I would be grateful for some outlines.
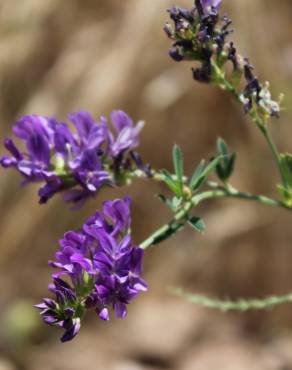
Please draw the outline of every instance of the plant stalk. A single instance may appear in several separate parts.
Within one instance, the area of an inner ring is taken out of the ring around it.
[[[264,196],[260,195],[255,195],[248,193],[240,192],[234,189],[217,189],[213,190],[209,190],[199,194],[194,195],[190,200],[186,202],[184,206],[179,212],[175,214],[174,218],[168,223],[164,225],[157,230],[139,245],[142,249],[146,249],[156,244],[157,244],[158,240],[162,240],[166,239],[168,234],[173,236],[174,232],[170,232],[175,229],[179,230],[181,228],[176,228],[177,224],[178,225],[184,226],[188,220],[190,211],[195,207],[201,203],[206,200],[212,199],[227,198],[234,198],[244,200],[257,202],[269,206],[280,207],[290,211],[292,211],[292,208],[288,206],[284,203],[280,201]]]

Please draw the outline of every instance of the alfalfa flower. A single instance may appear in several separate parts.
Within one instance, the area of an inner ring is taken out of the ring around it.
[[[0,157],[0,163],[4,168],[11,167],[16,169],[24,178],[24,184],[33,182],[42,183],[39,193],[40,203],[46,203],[56,192],[62,192],[66,201],[76,204],[80,204],[89,197],[94,196],[104,185],[119,185],[116,180],[121,178],[121,174],[136,164],[129,153],[139,145],[139,136],[144,124],[141,120],[136,126],[130,117],[122,111],[114,111],[111,115],[111,119],[114,133],[104,116],[99,121],[95,121],[89,113],[83,111],[69,115],[69,118],[75,129],[66,123],[60,122],[52,118],[35,115],[25,116],[16,122],[13,128],[14,135],[23,142],[25,149],[21,151],[11,138],[5,140],[4,145],[11,154]]]
[[[124,318],[127,313],[127,305],[142,292],[147,291],[147,284],[141,277],[144,252],[139,246],[133,245],[130,230],[131,219],[130,214],[131,201],[129,197],[112,201],[104,202],[103,212],[99,211],[87,220],[80,231],[71,231],[66,233],[60,243],[60,249],[56,254],[56,261],[48,261],[57,271],[52,274],[53,282],[50,289],[56,296],[54,300],[46,298],[37,308],[41,309],[41,315],[46,324],[62,327],[65,331],[62,341],[70,340],[77,334],[83,316],[86,310],[94,309],[99,317],[105,321],[109,320],[111,307],[117,317]]]
[[[193,69],[193,77],[200,82],[211,82],[212,78],[212,58],[214,53],[216,54],[222,50],[226,38],[231,31],[229,28],[231,21],[226,17],[220,18],[218,12],[221,1],[215,0],[197,0],[194,7],[190,10],[179,7],[174,7],[168,10],[170,17],[174,24],[173,28],[168,22],[164,28],[167,35],[173,42],[169,54],[175,61],[194,60],[201,63],[201,68]]]
[[[280,106],[279,102],[273,100],[268,85],[260,83],[253,73],[253,68],[247,59],[238,54],[233,42],[227,42],[227,38],[234,30],[230,28],[232,21],[225,15],[220,17],[219,10],[222,0],[195,0],[195,6],[189,10],[179,7],[173,7],[168,10],[173,26],[169,22],[165,25],[164,29],[168,37],[173,41],[169,53],[172,59],[178,62],[183,61],[194,61],[199,65],[192,68],[192,74],[194,79],[199,82],[206,83],[211,83],[220,87],[227,88],[223,81],[226,77],[225,67],[226,63],[231,62],[233,69],[230,80],[231,81],[227,81],[229,90],[233,90],[242,102],[245,112],[249,112],[253,110],[259,115],[265,118],[271,116],[278,116],[280,111]],[[241,91],[237,91],[244,77],[245,88]]]

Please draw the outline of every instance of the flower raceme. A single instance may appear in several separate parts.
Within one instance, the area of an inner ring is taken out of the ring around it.
[[[169,22],[165,25],[164,29],[167,35],[173,42],[169,52],[170,56],[177,62],[184,61],[193,61],[198,62],[200,66],[192,69],[194,79],[203,83],[211,83],[224,87],[225,72],[224,68],[226,63],[230,62],[233,67],[230,81],[227,81],[232,92],[237,94],[243,105],[245,113],[250,112],[267,118],[271,116],[278,116],[280,111],[279,103],[272,100],[268,84],[261,84],[254,74],[252,66],[247,59],[238,54],[233,42],[227,42],[227,37],[234,31],[230,28],[232,21],[226,16],[220,17],[219,10],[222,0],[196,0],[193,8],[189,10],[179,7],[172,7],[169,11],[170,17],[174,24],[174,28]],[[245,86],[241,91],[239,88],[243,77]]]
[[[170,17],[174,24],[174,29],[168,22],[164,29],[168,36],[173,42],[169,54],[176,62],[193,60],[201,63],[201,68],[193,68],[193,78],[199,81],[207,83],[211,82],[212,76],[212,56],[222,51],[225,43],[226,37],[232,32],[229,28],[231,22],[227,17],[223,17],[221,22],[218,11],[221,1],[210,1],[196,0],[194,7],[190,10],[179,7],[174,7],[168,10]]]
[[[82,230],[78,232],[72,231],[66,233],[60,243],[60,249],[56,254],[56,261],[49,261],[50,265],[58,270],[52,274],[53,283],[49,285],[49,290],[56,296],[55,300],[46,298],[36,307],[40,309],[44,322],[50,325],[62,327],[66,331],[60,340],[64,342],[72,339],[79,331],[82,317],[86,310],[94,308],[101,320],[109,321],[109,310],[112,306],[117,317],[124,318],[127,313],[126,305],[140,293],[147,290],[147,284],[141,277],[143,255],[144,251],[137,246],[133,246],[130,231],[130,209],[131,199],[127,198],[110,201],[105,201],[103,208],[103,212],[97,211],[95,215],[88,219],[83,226]]]
[[[24,184],[32,182],[43,182],[44,184],[39,191],[40,203],[46,203],[56,192],[63,192],[65,201],[80,205],[90,196],[94,196],[103,185],[117,185],[125,171],[136,165],[128,154],[139,145],[139,136],[144,124],[141,120],[136,126],[130,117],[122,111],[112,111],[111,118],[114,134],[110,129],[106,118],[102,116],[99,122],[95,121],[89,113],[81,111],[70,115],[69,119],[75,127],[74,132],[67,123],[59,123],[56,119],[35,115],[25,116],[16,122],[13,131],[16,137],[24,142],[26,150],[22,152],[10,138],[5,140],[4,144],[11,156],[0,156],[0,163],[4,168],[11,167],[17,169],[24,178]]]

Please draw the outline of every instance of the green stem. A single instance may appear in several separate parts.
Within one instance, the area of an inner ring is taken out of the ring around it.
[[[286,179],[282,169],[280,158],[280,154],[266,126],[262,124],[257,124],[257,125],[261,131],[265,138],[268,144],[276,162],[278,167],[279,172],[281,176],[283,185],[286,187],[288,187]]]
[[[184,298],[191,303],[204,307],[212,309],[220,310],[224,312],[231,311],[241,311],[269,309],[286,303],[292,303],[292,293],[282,296],[272,296],[267,298],[261,299],[253,299],[245,300],[243,299],[236,301],[215,299],[205,296],[187,293],[180,289],[172,289],[171,292],[179,296]]]
[[[235,87],[225,78],[225,74],[218,66],[216,62],[215,61],[211,61],[212,66],[213,68],[215,80],[215,85],[219,86],[222,89],[227,91],[233,95],[238,102],[242,103],[239,95]]]
[[[292,211],[292,208],[291,208],[282,202],[265,196],[259,195],[255,195],[248,193],[240,192],[236,190],[231,188],[232,189],[221,189],[209,190],[202,193],[196,195],[192,197],[192,199],[185,203],[184,207],[180,210],[170,222],[164,225],[157,230],[139,245],[142,249],[146,249],[153,245],[166,239],[184,226],[188,219],[189,214],[191,210],[202,202],[209,199],[228,198],[235,198],[245,200],[258,202],[265,205],[279,207]]]
[[[260,130],[267,142],[276,163],[284,186],[287,187],[287,182],[281,166],[280,157],[279,152],[273,140],[263,119],[253,112],[249,112],[249,115],[254,122]],[[223,71],[217,66],[216,62],[213,61],[212,64],[215,76],[216,76],[216,84],[220,86],[223,89],[231,93],[240,104],[242,104],[240,97],[240,95],[234,86],[226,79]]]
[[[142,170],[138,169],[134,170],[136,171],[129,172],[127,176],[128,176],[129,179],[137,179],[135,178],[142,179],[151,179],[156,181],[165,183],[165,175],[162,173],[156,170],[152,169],[152,177],[147,177],[147,176]],[[188,178],[185,176],[183,176],[183,182],[186,183],[188,182]],[[175,181],[177,178],[175,174],[171,174],[171,175]]]
[[[143,179],[148,178],[144,172],[142,170],[138,169],[134,171],[128,173],[128,177],[131,179],[135,179],[138,178]],[[165,178],[163,174],[159,172],[152,169],[153,176],[149,178],[156,181],[163,182]]]

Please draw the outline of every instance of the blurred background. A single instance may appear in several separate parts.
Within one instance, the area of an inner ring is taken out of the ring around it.
[[[44,207],[37,204],[37,187],[31,186],[20,189],[20,177],[12,171],[0,172],[0,238],[0,370],[75,370],[83,368],[117,370],[169,369],[194,370],[287,370],[292,369],[292,305],[265,312],[238,314],[223,314],[201,309],[167,293],[168,286],[182,286],[194,292],[225,298],[260,297],[275,294],[284,294],[292,290],[292,240],[291,215],[287,212],[257,205],[227,201],[210,202],[201,206],[196,213],[204,217],[208,231],[203,237],[188,229],[148,252],[145,264],[145,276],[150,286],[149,291],[130,305],[127,320],[102,323],[92,315],[88,317],[78,337],[71,344],[59,345],[60,330],[45,327],[32,306],[46,296],[50,272],[47,261],[53,257],[64,231],[76,228],[106,199],[129,193],[133,196],[133,233],[137,243],[170,218],[170,212],[152,195],[164,190],[158,185],[138,181],[128,189],[104,190],[98,199],[90,202],[79,212],[72,212],[56,197]],[[156,168],[171,168],[171,148],[176,141],[184,150],[187,171],[191,173],[202,157],[208,158],[213,154],[217,136],[223,136],[234,151],[240,152],[233,183],[240,189],[277,196],[274,185],[278,180],[275,166],[261,136],[228,95],[221,91],[192,82],[190,64],[175,64],[168,56],[169,41],[161,29],[168,18],[166,9],[175,3],[171,0],[67,0],[0,0],[0,139],[10,135],[12,125],[19,115],[35,113],[65,119],[68,113],[82,109],[88,110],[98,117],[102,114],[108,116],[113,109],[124,109],[136,120],[145,119],[147,124],[143,132],[140,151],[144,159]],[[225,0],[224,8],[233,19],[236,30],[234,37],[243,55],[249,56],[261,80],[270,80],[274,94],[285,93],[285,109],[280,120],[274,120],[272,130],[281,151],[291,151],[292,55],[292,0]],[[177,5],[190,7],[192,0],[177,0]]]

